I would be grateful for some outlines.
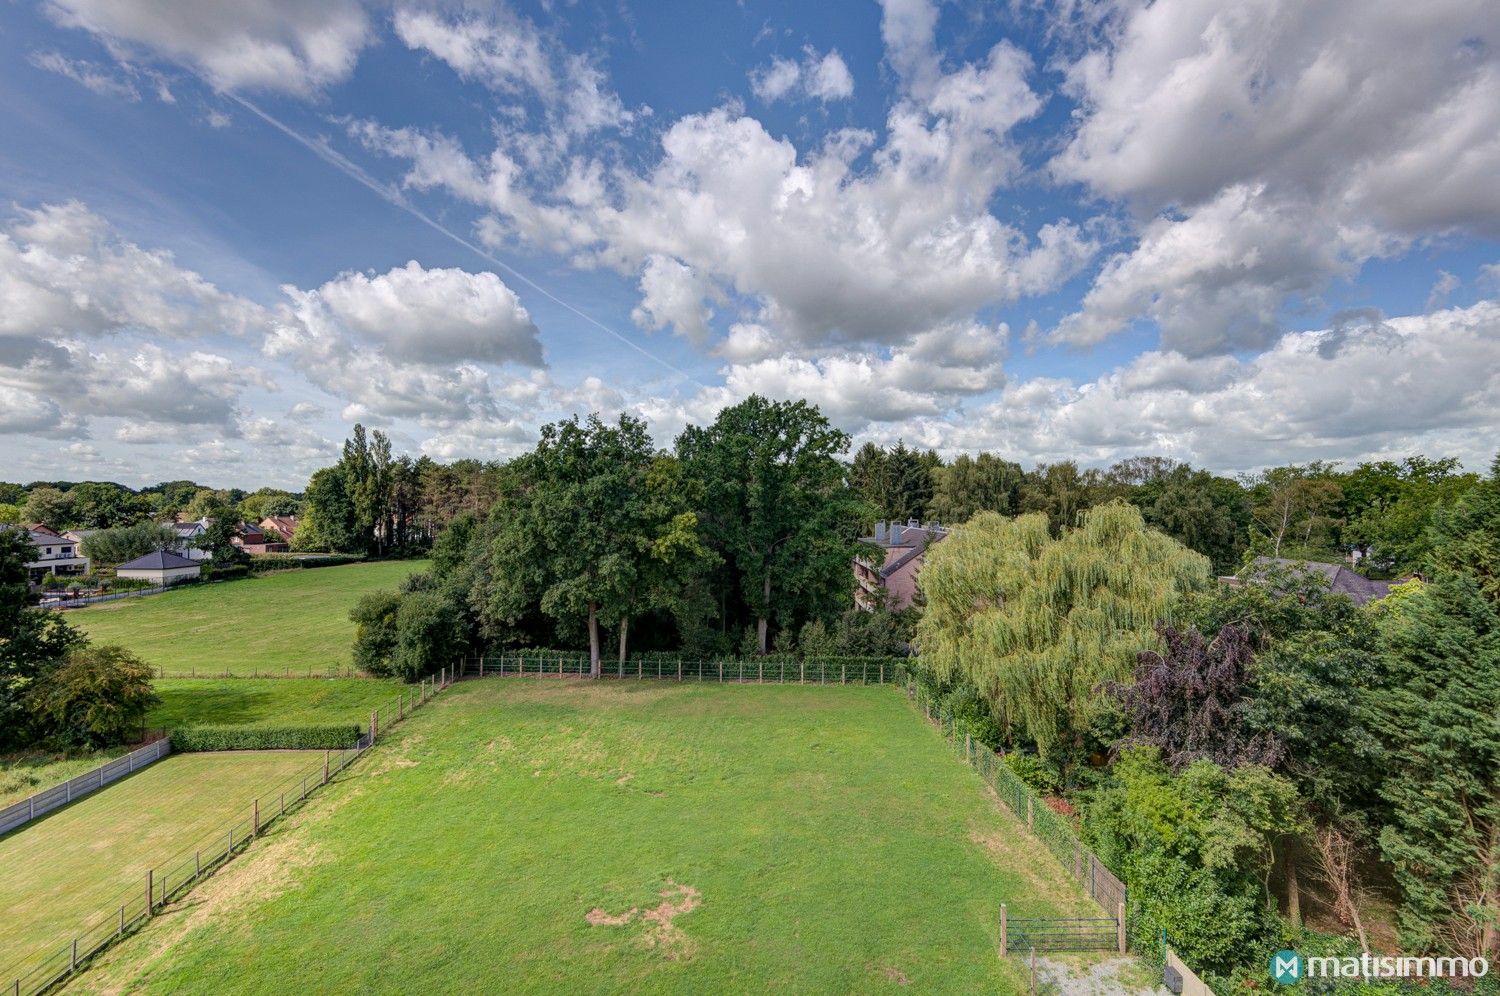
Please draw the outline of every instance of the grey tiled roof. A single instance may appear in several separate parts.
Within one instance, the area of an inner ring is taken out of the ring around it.
[[[1330,591],[1348,595],[1356,604],[1361,605],[1387,596],[1394,582],[1366,578],[1344,565],[1319,562],[1293,560],[1286,558],[1257,557],[1255,562],[1259,565],[1287,567],[1291,569],[1319,573],[1328,579]]]
[[[124,564],[119,565],[118,570],[160,570],[199,566],[197,563],[170,551],[157,550]]]

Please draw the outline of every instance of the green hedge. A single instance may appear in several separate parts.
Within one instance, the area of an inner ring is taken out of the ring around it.
[[[252,573],[266,573],[286,570],[307,569],[336,566],[365,562],[367,558],[361,555],[272,553],[253,555],[247,569]]]
[[[264,727],[192,726],[174,730],[171,735],[173,751],[180,752],[292,749],[341,750],[351,747],[364,731],[356,724],[327,724],[304,726]]]

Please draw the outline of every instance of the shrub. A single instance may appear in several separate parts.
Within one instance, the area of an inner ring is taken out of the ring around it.
[[[173,751],[182,752],[294,749],[339,750],[351,747],[364,731],[356,724],[326,724],[318,725],[275,727],[190,726],[174,730],[171,735]]]
[[[1050,793],[1056,790],[1055,781],[1049,768],[1036,754],[1019,751],[1012,751],[1004,757],[1004,763],[1021,781],[1038,793]]]
[[[356,633],[352,654],[355,667],[373,674],[389,673],[390,659],[397,645],[397,617],[402,601],[402,594],[394,591],[375,591],[362,596],[350,613],[350,618],[356,625]]]
[[[151,685],[152,668],[124,648],[112,646],[85,646],[70,651],[59,668],[44,675],[27,697],[27,710],[35,727],[42,737],[77,746],[100,747],[121,743],[142,728],[147,711],[159,701]]]

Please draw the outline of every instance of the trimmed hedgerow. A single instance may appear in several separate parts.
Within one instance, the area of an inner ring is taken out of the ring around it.
[[[354,724],[325,724],[319,725],[273,727],[196,726],[179,728],[171,733],[173,751],[180,752],[293,749],[339,750],[352,746],[362,733],[361,728]]]

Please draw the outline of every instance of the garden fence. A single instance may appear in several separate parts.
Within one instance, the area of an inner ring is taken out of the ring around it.
[[[822,656],[799,660],[789,656],[770,656],[747,659],[697,658],[671,654],[652,653],[633,657],[624,662],[614,659],[603,661],[600,677],[615,679],[645,679],[733,683],[886,684],[901,680],[907,664],[903,658]],[[591,671],[589,653],[574,651],[528,650],[465,658],[459,676],[476,677],[535,675],[544,676],[588,676]]]
[[[153,763],[171,752],[170,738],[163,736],[142,747],[61,784],[41,791],[26,799],[0,810],[0,835],[10,832],[53,810],[69,804],[75,800]]]
[[[89,959],[150,920],[165,904],[184,895],[205,877],[213,873],[278,820],[296,808],[365,753],[384,732],[453,682],[457,668],[447,668],[420,682],[417,691],[406,693],[371,713],[368,729],[347,749],[327,752],[316,766],[252,798],[241,809],[241,815],[168,860],[147,870],[140,882],[104,907],[99,917],[61,944],[29,957],[0,974],[0,996],[33,996],[46,991],[73,973]]]
[[[936,725],[955,752],[974,767],[1014,816],[1025,823],[1029,833],[1045,845],[1054,857],[1102,909],[1111,927],[1106,944],[1101,923],[1089,925],[1060,921],[1056,931],[1049,931],[1041,921],[1029,921],[1028,934],[1055,942],[1065,935],[1075,943],[1087,935],[1107,948],[1126,946],[1128,893],[1123,882],[1079,840],[1069,820],[1055,811],[1005,764],[1000,757],[965,733],[959,733],[951,715],[934,710],[931,699],[916,682],[908,680],[905,689],[929,721]]]

